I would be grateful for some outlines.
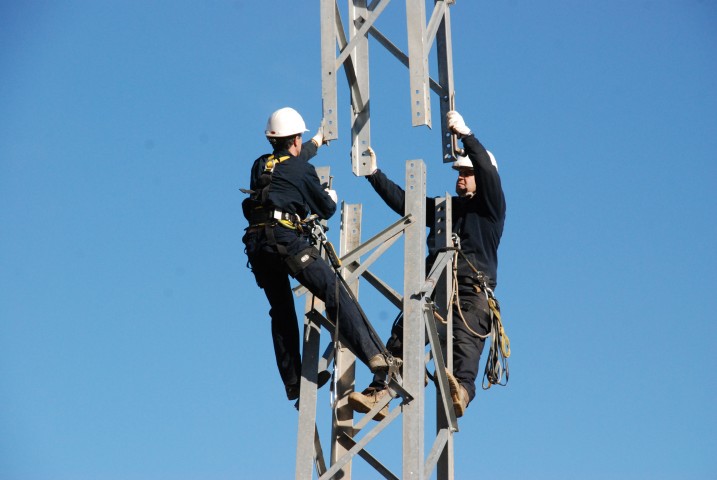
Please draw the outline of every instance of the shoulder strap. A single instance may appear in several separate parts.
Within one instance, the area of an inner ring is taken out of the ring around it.
[[[289,156],[289,155],[278,157],[272,154],[267,159],[266,163],[264,167],[264,173],[272,173],[276,165],[292,157]]]

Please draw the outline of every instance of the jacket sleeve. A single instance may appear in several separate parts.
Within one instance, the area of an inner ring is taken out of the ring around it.
[[[504,195],[499,174],[496,167],[492,163],[490,158],[484,146],[476,139],[474,135],[469,135],[462,138],[463,145],[467,155],[471,161],[474,167],[476,186],[476,197],[480,199],[492,217],[497,220],[504,217],[506,208]]]
[[[303,161],[307,162],[317,155],[318,147],[313,141],[310,140],[302,144],[302,149],[300,153],[297,158]]]
[[[374,189],[389,207],[401,216],[405,216],[405,191],[391,180],[378,168],[373,174],[366,177]],[[435,199],[426,196],[426,224],[430,226],[434,223],[435,205]]]
[[[388,178],[379,168],[373,174],[366,177],[370,184],[388,206],[397,213],[402,216],[405,214],[405,191]]]

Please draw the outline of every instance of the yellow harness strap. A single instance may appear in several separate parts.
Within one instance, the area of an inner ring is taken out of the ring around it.
[[[272,154],[267,159],[264,169],[265,172],[273,172],[274,168],[280,163],[292,157],[288,155],[282,156],[278,158]],[[281,219],[277,221],[285,227],[292,229],[297,229],[294,223],[290,221]]]
[[[272,153],[267,159],[267,161],[265,165],[264,170],[265,171],[273,172],[274,169],[276,165],[290,158],[288,155],[277,158]]]
[[[297,228],[295,224],[287,220],[282,220],[284,219],[278,221],[285,227],[292,229],[296,229]]]

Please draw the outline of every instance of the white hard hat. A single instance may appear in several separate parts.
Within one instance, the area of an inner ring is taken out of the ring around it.
[[[457,156],[455,161],[453,162],[452,167],[453,169],[458,170],[461,168],[469,168],[473,169],[473,165],[471,161],[468,157],[464,156]],[[497,162],[494,156],[491,152],[486,150],[490,158],[492,165],[498,170]]]
[[[285,107],[274,112],[269,118],[267,122],[265,133],[266,137],[278,137],[278,138],[301,134],[308,131],[304,121],[300,114],[294,109],[289,107]]]
[[[453,162],[452,167],[453,169],[458,170],[462,168],[468,168],[472,169],[474,168],[472,163],[470,159],[466,156],[462,156],[458,155],[460,156],[456,156],[456,160]]]

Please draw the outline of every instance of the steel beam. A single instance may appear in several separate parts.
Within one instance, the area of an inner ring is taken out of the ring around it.
[[[304,334],[304,341],[302,355],[302,375],[300,391],[302,400],[298,402],[299,414],[298,439],[296,453],[296,479],[302,479],[311,480],[315,461],[318,450],[315,445],[317,384],[319,356],[320,326],[305,315]],[[307,298],[307,310],[311,299]],[[315,441],[306,441],[311,438]]]
[[[352,139],[351,156],[353,173],[358,176],[364,176],[371,173],[370,159],[367,148],[371,145],[370,128],[369,58],[369,47],[366,32],[370,25],[381,12],[369,12],[365,0],[354,0],[349,7],[349,33],[351,40],[339,57],[337,63],[342,63],[341,57],[348,54],[355,66],[355,80],[356,88],[351,88],[352,102],[352,121],[351,125]],[[352,98],[360,91],[360,101],[356,101]],[[384,0],[381,4],[385,7],[388,1]],[[370,13],[374,16],[370,19]]]
[[[296,457],[296,478],[311,480],[315,464],[319,469],[325,468],[322,450],[316,428],[316,412],[318,376],[320,357],[320,345],[321,325],[307,314],[314,310],[323,311],[325,307],[322,301],[311,295],[306,297],[302,357],[302,377],[300,383],[300,390],[301,400],[298,404],[299,416]],[[321,182],[330,182],[330,167],[317,167],[316,171]],[[313,438],[313,442],[307,440]]]
[[[334,140],[338,138],[337,91],[336,66],[335,67],[336,49],[337,8],[336,0],[321,0],[320,7],[321,53],[322,102],[324,129],[324,136],[326,140]]]
[[[347,348],[341,346],[335,353],[335,365],[334,374],[336,403],[334,407],[336,414],[332,416],[332,439],[331,464],[335,464],[337,459],[343,456],[348,450],[340,440],[346,435],[353,436],[353,410],[348,404],[348,395],[355,389],[355,355]],[[344,204],[341,209],[340,257],[360,245],[362,208],[361,204]],[[351,462],[348,462],[341,470],[340,477],[345,478],[351,478]],[[343,272],[344,278],[356,268],[356,263],[346,265]],[[358,281],[351,286],[353,294],[358,298]]]
[[[428,78],[428,54],[430,47],[425,44],[426,26],[426,9],[425,0],[406,0],[406,9],[408,40],[409,73],[412,126],[431,126],[430,91]]]
[[[425,278],[425,256],[426,172],[423,160],[410,160],[406,162],[405,214],[417,218],[415,223],[406,228],[404,243],[404,275],[403,382],[403,387],[413,395],[414,399],[403,407],[404,418],[403,425],[403,479],[424,480],[424,399],[425,395],[424,378],[425,327],[424,316],[424,299],[419,293]]]
[[[443,163],[454,162],[456,153],[460,150],[457,143],[457,137],[448,130],[446,119],[446,115],[450,110],[454,109],[455,98],[453,69],[450,8],[444,8],[438,27],[436,35],[437,60],[439,75],[439,82],[443,90],[438,94],[440,99],[440,112],[442,141]],[[446,4],[441,0],[436,0],[436,4]]]
[[[453,312],[451,300],[453,296],[452,271],[452,265],[449,265],[440,278],[436,289],[435,300],[435,305],[439,313],[446,322],[442,329],[443,360],[448,370],[452,372],[453,368]],[[436,199],[435,210],[435,217],[436,221],[434,226],[436,247],[441,248],[452,247],[452,196],[446,192],[445,197]],[[446,439],[438,453],[437,466],[437,480],[454,480],[454,441],[452,433]],[[436,401],[436,428],[439,435],[449,431],[449,425],[455,425],[455,420],[443,405],[448,400],[444,398],[444,402]],[[439,388],[437,395],[445,394],[448,398],[450,393]]]

